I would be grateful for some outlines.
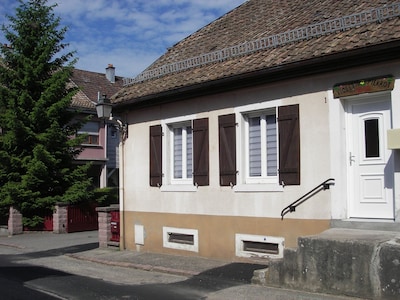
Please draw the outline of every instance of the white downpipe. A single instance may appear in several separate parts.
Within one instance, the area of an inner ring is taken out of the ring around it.
[[[119,181],[120,179],[119,186],[119,196],[120,202],[119,200],[120,216],[120,250],[125,250],[125,237],[124,230],[125,226],[124,217],[125,213],[124,212],[124,198],[125,200],[124,193],[124,159],[124,135],[125,134],[120,131],[119,132],[120,136],[118,137],[120,138],[119,145]],[[118,120],[118,124],[119,122],[122,127],[122,122]]]

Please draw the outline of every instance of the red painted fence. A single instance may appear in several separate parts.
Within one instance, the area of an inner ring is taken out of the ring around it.
[[[79,206],[71,205],[68,208],[68,218],[67,231],[68,233],[77,232],[83,231],[98,230],[98,216],[96,210],[95,211],[96,206],[92,205]]]
[[[85,231],[98,230],[98,216],[95,205],[87,205],[71,205],[67,206],[67,217],[66,232],[68,233]],[[45,213],[44,216],[44,221],[42,225],[34,228],[23,227],[25,231],[53,231],[53,216]]]

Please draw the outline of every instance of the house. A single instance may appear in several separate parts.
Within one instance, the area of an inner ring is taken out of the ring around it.
[[[134,79],[125,79],[124,87],[112,97],[114,109],[128,125],[129,137],[124,141],[122,181],[120,201],[121,219],[121,248],[140,251],[199,256],[230,260],[245,260],[250,257],[280,258],[285,248],[297,247],[297,237],[318,234],[332,227],[383,229],[400,230],[400,154],[399,150],[400,110],[400,3],[381,0],[351,1],[287,1],[249,0],[176,44]]]
[[[105,74],[78,69],[74,69],[73,74],[70,82],[81,89],[73,96],[71,108],[79,111],[81,119],[90,116],[90,119],[86,122],[78,133],[87,135],[85,143],[82,145],[83,150],[76,159],[76,163],[81,163],[92,162],[92,167],[89,175],[93,178],[95,187],[117,187],[119,182],[118,171],[118,161],[119,133],[113,126],[97,118],[95,105],[102,94],[110,95],[115,94],[123,85],[122,77],[115,76],[115,67],[111,64],[107,66]]]

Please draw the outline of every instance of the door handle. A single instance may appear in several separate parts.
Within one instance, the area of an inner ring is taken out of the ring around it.
[[[354,164],[355,160],[355,156],[351,154],[353,153],[351,152],[349,152],[349,162],[351,167],[353,162]]]

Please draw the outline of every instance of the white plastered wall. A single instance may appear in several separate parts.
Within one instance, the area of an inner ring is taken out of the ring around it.
[[[126,166],[125,173],[127,177],[125,181],[125,210],[130,211],[171,213],[261,217],[279,218],[282,209],[319,184],[330,177],[329,144],[329,125],[327,92],[318,90],[310,80],[272,85],[196,99],[186,102],[173,103],[154,109],[144,109],[135,113],[129,117],[136,122],[129,126],[129,139],[125,142],[126,151],[125,160]],[[218,115],[237,112],[240,107],[243,111],[292,104],[300,104],[301,164],[301,186],[286,186],[278,191],[243,191],[228,187],[219,187],[218,126]],[[200,187],[192,191],[186,191],[174,192],[149,186],[149,126],[162,124],[162,120],[178,117],[184,115],[190,115],[194,118],[209,118],[210,186]],[[330,192],[326,191],[318,194],[298,208],[296,215],[287,217],[322,219],[330,218]],[[311,91],[301,95],[296,95],[296,88],[300,87],[310,87]],[[229,107],[234,102],[235,108]]]
[[[129,137],[125,144],[126,152],[125,209],[129,211],[237,216],[246,216],[280,218],[281,209],[329,177],[335,178],[335,185],[328,191],[322,192],[297,208],[296,213],[288,215],[284,218],[315,219],[347,219],[347,177],[346,168],[347,158],[345,148],[346,140],[345,113],[342,99],[333,99],[332,87],[337,83],[390,74],[399,79],[400,62],[392,63],[376,65],[307,78],[262,86],[194,99],[187,102],[178,102],[132,112],[130,116]],[[300,104],[301,162],[301,186],[286,186],[283,191],[267,192],[246,192],[219,186],[218,133],[218,116],[252,108],[285,105]],[[149,187],[149,126],[161,124],[164,119],[192,115],[197,118],[209,117],[210,183],[208,187],[200,187],[193,192],[162,192],[159,188]],[[393,128],[400,128],[400,83],[397,79],[392,95]],[[396,150],[395,183],[395,199],[396,215],[399,216],[400,198],[400,165],[399,150]]]

